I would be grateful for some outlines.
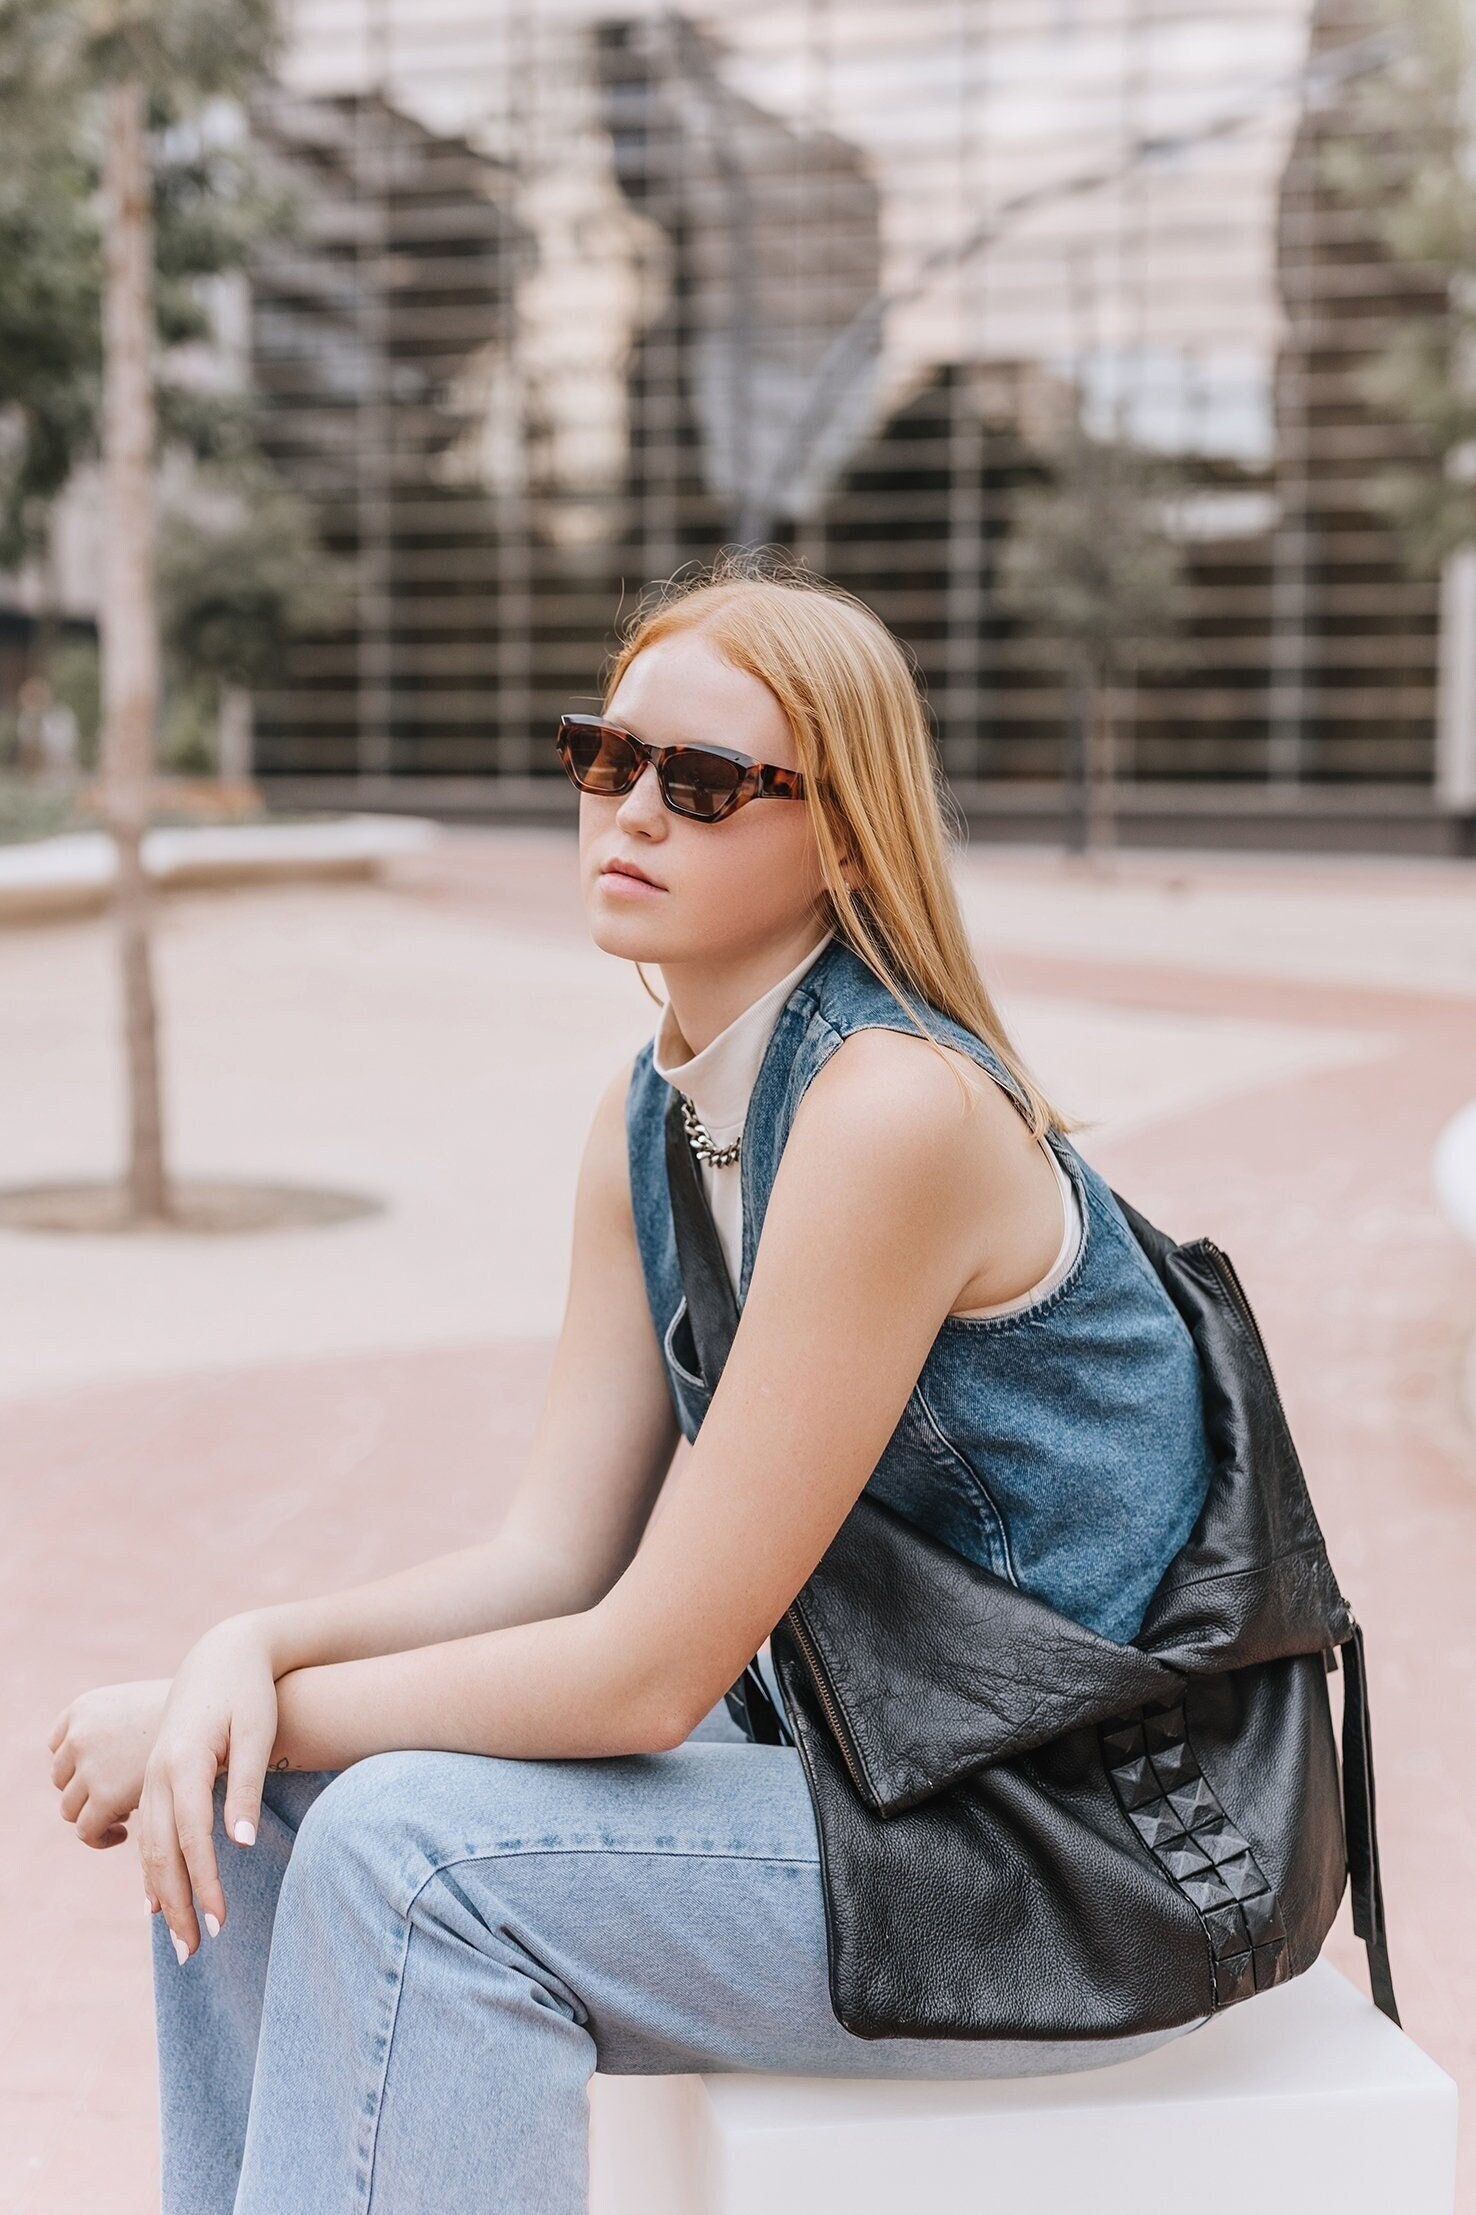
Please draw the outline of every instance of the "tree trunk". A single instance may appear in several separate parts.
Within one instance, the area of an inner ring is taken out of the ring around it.
[[[1116,845],[1116,735],[1112,684],[1107,672],[1099,668],[1092,679],[1087,729],[1088,735],[1087,801],[1085,850],[1094,856]]]
[[[226,786],[247,786],[252,780],[254,727],[253,696],[249,690],[237,685],[223,684],[220,689],[217,729],[217,777]]]
[[[144,86],[131,79],[109,89],[104,168],[105,226],[103,453],[105,544],[100,616],[103,696],[102,789],[106,819],[116,850],[115,917],[119,952],[129,1115],[128,1212],[135,1224],[168,1217],[156,1011],[149,932],[150,895],[140,850],[150,811],[159,690],[154,535],[153,239]]]
[[[1093,689],[1090,671],[1084,664],[1074,669],[1070,681],[1069,714],[1066,737],[1067,752],[1063,785],[1063,830],[1066,853],[1074,855],[1086,854],[1090,836],[1090,727],[1093,704]]]

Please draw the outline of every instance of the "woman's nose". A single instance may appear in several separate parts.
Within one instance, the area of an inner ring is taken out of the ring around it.
[[[634,783],[622,797],[616,820],[623,827],[651,828],[660,823],[668,812],[661,798],[655,765],[645,760]]]

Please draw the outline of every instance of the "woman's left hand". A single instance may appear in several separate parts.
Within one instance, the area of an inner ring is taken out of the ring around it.
[[[201,1637],[185,1657],[172,1683],[144,1776],[137,1831],[146,1892],[151,1906],[163,1908],[181,1963],[199,1946],[196,1899],[213,1936],[225,1919],[226,1905],[214,1847],[214,1787],[220,1770],[228,1770],[225,1816],[227,1832],[243,1844],[253,1843],[264,1777],[278,1730],[278,1709],[272,1654],[265,1635],[250,1615],[228,1618]]]

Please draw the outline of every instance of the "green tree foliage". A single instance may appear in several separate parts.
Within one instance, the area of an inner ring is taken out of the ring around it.
[[[10,51],[24,62],[32,86],[63,86],[85,95],[101,86],[137,78],[175,113],[187,112],[212,97],[244,95],[271,68],[280,51],[281,27],[275,0],[105,0],[0,0],[0,30]]]
[[[1172,502],[1183,486],[1177,470],[1123,438],[1092,436],[1077,416],[1041,454],[1046,480],[1018,493],[996,585],[1001,606],[1029,626],[1045,654],[1065,673],[1071,693],[1067,778],[1071,843],[1086,851],[1110,840],[1115,814],[1114,688],[1134,669],[1167,665],[1181,654],[1183,556],[1170,524]]]
[[[0,168],[0,566],[12,566],[35,546],[38,521],[67,480],[78,457],[94,446],[100,395],[101,341],[99,310],[101,255],[95,200],[96,162],[65,127],[71,117],[44,99],[38,110],[26,96],[43,88],[35,85],[30,28],[15,6],[0,5],[0,141],[6,149]]]
[[[1349,88],[1338,126],[1323,150],[1323,173],[1333,193],[1361,215],[1389,262],[1407,281],[1389,318],[1387,332],[1359,376],[1364,398],[1413,432],[1417,459],[1379,472],[1369,487],[1370,501],[1398,527],[1409,568],[1429,574],[1456,548],[1476,542],[1476,115],[1472,29],[1464,0],[1377,0],[1379,16],[1393,35],[1387,68]]]
[[[288,639],[297,630],[329,624],[345,604],[346,582],[324,557],[307,504],[271,472],[239,466],[227,472],[202,472],[189,507],[167,507],[160,541],[159,582],[164,641],[170,668],[186,682],[202,678],[216,685],[255,689],[273,678]]]
[[[0,181],[0,566],[13,567],[34,543],[34,524],[66,482],[77,458],[93,439],[98,404],[100,353],[97,308],[97,244],[94,226],[82,214],[79,195],[60,160],[42,174],[22,178],[8,171]]]
[[[212,335],[205,281],[244,267],[261,238],[290,224],[291,206],[264,184],[226,95],[249,91],[277,52],[276,13],[262,0],[86,0],[0,0],[0,390],[0,567],[10,567],[42,546],[51,505],[79,463],[96,456],[101,432],[101,89],[130,64],[148,86],[151,134],[160,443],[217,465],[241,462],[244,481],[259,481],[248,400],[176,374],[178,350]]]
[[[1089,679],[1121,673],[1136,662],[1165,656],[1178,624],[1183,556],[1164,519],[1179,479],[1165,464],[1122,439],[1097,437],[1075,422],[1042,455],[1048,479],[1017,494],[998,583],[1002,604],[1034,626],[1051,657]]]

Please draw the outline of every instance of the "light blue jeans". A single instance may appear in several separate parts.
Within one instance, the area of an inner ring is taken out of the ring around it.
[[[797,1752],[747,1744],[719,1706],[679,1750],[647,1757],[539,1763],[433,1751],[382,1752],[340,1771],[268,1774],[256,1844],[242,1849],[224,1834],[224,1778],[217,1780],[215,1842],[229,1909],[221,1932],[180,1965],[161,1914],[152,1918],[165,2215],[583,2215],[588,2203],[587,2086],[592,2071],[637,2074],[730,2070],[887,2077],[978,2077],[1056,2073],[1127,2059],[1181,2032],[1089,2044],[863,2041],[843,2030],[830,2009],[817,1837]]]

